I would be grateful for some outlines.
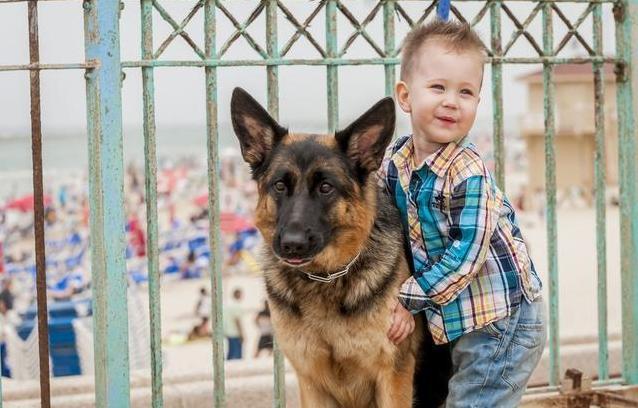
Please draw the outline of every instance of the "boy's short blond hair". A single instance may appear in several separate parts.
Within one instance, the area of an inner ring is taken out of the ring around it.
[[[472,29],[468,23],[456,21],[444,21],[436,19],[431,22],[415,27],[408,33],[403,42],[402,50],[400,79],[403,81],[407,80],[413,70],[419,52],[421,48],[427,41],[432,40],[438,41],[456,51],[476,51],[483,59],[486,55],[487,51],[478,34]]]

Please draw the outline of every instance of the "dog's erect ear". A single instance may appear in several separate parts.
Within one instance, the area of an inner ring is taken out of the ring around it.
[[[386,97],[377,103],[345,129],[336,133],[335,137],[339,146],[358,167],[365,172],[369,173],[378,169],[382,161],[387,145],[391,140],[394,132],[395,124],[395,108],[392,98]]]
[[[242,155],[245,161],[250,164],[254,172],[264,161],[272,150],[285,134],[287,134],[287,129],[281,127],[254,98],[241,88],[238,87],[233,90],[231,101],[231,117],[234,130],[239,140]]]

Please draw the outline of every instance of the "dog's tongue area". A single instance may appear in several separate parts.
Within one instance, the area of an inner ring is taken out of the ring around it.
[[[288,258],[290,259],[286,259],[286,262],[291,264],[296,265],[304,263],[304,260],[302,259],[291,258],[293,259]]]

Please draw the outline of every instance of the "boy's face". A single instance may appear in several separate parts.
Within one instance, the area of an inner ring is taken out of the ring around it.
[[[397,99],[402,109],[411,116],[411,122],[414,135],[431,143],[443,144],[459,140],[467,135],[475,119],[483,72],[483,58],[477,51],[454,51],[444,44],[438,43],[432,39],[423,45],[419,51],[410,74],[406,81],[397,83]]]

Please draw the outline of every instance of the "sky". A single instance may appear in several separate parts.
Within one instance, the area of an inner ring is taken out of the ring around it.
[[[201,128],[205,126],[204,72],[202,68],[156,68],[155,74],[156,119],[158,130],[184,127]],[[280,121],[294,130],[326,131],[326,68],[321,66],[279,67],[280,87]],[[41,72],[43,130],[52,134],[83,134],[86,126],[85,89],[83,70]],[[39,2],[40,55],[42,63],[71,63],[84,61],[82,2],[78,0]],[[339,68],[339,109],[340,127],[344,127],[384,95],[383,66],[350,66]],[[0,136],[28,135],[30,127],[28,72],[0,72]],[[27,3],[0,4],[0,65],[28,63]],[[266,69],[262,67],[219,68],[218,91],[219,119],[222,124],[229,122],[229,95],[235,86],[242,86],[265,105],[266,89]],[[504,68],[503,89],[506,132],[515,131],[527,105],[526,85],[519,79],[523,74],[540,69],[540,65],[509,65]],[[140,60],[140,2],[126,0],[120,24],[122,61]],[[124,128],[140,128],[142,123],[142,85],[140,68],[126,70],[122,103]],[[476,126],[479,131],[490,131],[492,110],[490,68],[486,72]],[[160,58],[185,60],[198,58],[182,38],[176,37]],[[180,23],[196,2],[181,0],[160,0],[160,4]],[[242,37],[230,47],[224,59],[249,59],[260,58]],[[234,0],[222,2],[241,22],[246,19],[258,2],[253,0]],[[611,56],[614,51],[613,21],[610,4],[604,4],[604,51]],[[288,1],[283,2],[302,22],[318,4],[308,0]],[[377,56],[372,48],[359,36],[344,58],[369,58]],[[345,4],[361,22],[377,2],[370,0],[345,0]],[[303,38],[292,47],[288,58],[319,58],[319,53]],[[173,29],[154,11],[154,46],[156,50]],[[201,9],[185,29],[203,50],[203,12]],[[379,46],[383,46],[383,15],[380,11],[366,30]],[[265,50],[265,17],[263,13],[247,30]],[[218,10],[218,49],[234,31],[228,19]],[[324,14],[323,9],[314,19],[309,31],[321,45],[325,45]],[[532,9],[535,2],[506,2],[519,21],[523,21]],[[534,56],[534,50],[522,35],[507,56]],[[280,47],[292,36],[295,28],[279,14],[278,29]],[[453,2],[467,19],[473,18],[484,2]],[[354,30],[340,12],[338,22],[339,48]],[[429,3],[421,1],[401,1],[402,6],[415,19]],[[560,4],[561,8],[573,23],[584,10],[584,5]],[[503,11],[502,16],[503,43],[507,43],[515,27]],[[489,44],[489,12],[476,28],[483,39]],[[583,21],[580,31],[587,42],[592,43],[591,15]],[[530,25],[530,31],[541,45],[541,12]],[[584,55],[583,49],[572,40],[560,56]],[[567,27],[554,16],[555,44],[559,43]],[[402,38],[409,27],[401,18],[396,25],[397,38]],[[398,124],[399,131],[407,128],[407,117],[400,113]]]

